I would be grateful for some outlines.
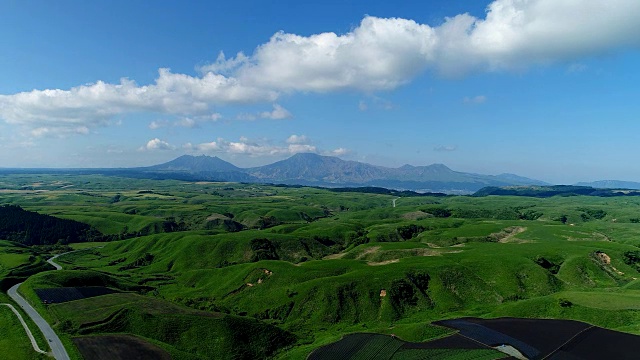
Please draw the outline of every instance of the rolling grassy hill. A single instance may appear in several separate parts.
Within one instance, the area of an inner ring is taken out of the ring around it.
[[[80,334],[131,333],[155,343],[179,358],[206,358],[219,351],[230,352],[229,347],[243,347],[245,339],[233,337],[238,328],[252,329],[249,336],[275,340],[267,352],[234,353],[237,358],[301,359],[318,347],[340,339],[345,334],[360,332],[394,333],[404,340],[421,341],[444,335],[429,322],[463,316],[489,317],[508,316],[576,319],[617,330],[640,334],[640,317],[636,301],[640,293],[640,199],[633,197],[556,196],[547,198],[518,196],[411,196],[248,184],[137,180],[110,182],[118,178],[48,176],[37,179],[46,192],[23,188],[36,180],[25,175],[2,180],[13,184],[13,190],[2,193],[0,202],[79,221],[116,233],[169,222],[184,225],[175,231],[161,231],[62,256],[59,260],[68,270],[31,275],[22,290],[33,302],[39,302],[32,289],[83,285],[108,286],[124,292],[40,308],[69,338]],[[212,338],[226,339],[218,344],[203,345]],[[178,335],[184,333],[201,335],[188,339]],[[142,318],[152,326],[136,326]],[[72,308],[81,306],[84,310],[76,315]]]

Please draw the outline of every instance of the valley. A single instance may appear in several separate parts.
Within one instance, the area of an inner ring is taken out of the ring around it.
[[[92,358],[97,353],[129,355],[141,347],[150,357],[180,359],[306,359],[312,352],[354,333],[393,335],[397,342],[378,337],[377,343],[399,350],[403,342],[421,343],[456,333],[433,322],[464,317],[487,319],[506,317],[578,320],[590,325],[636,335],[640,333],[640,223],[640,198],[635,196],[534,196],[523,194],[464,196],[387,192],[376,189],[327,189],[298,186],[123,178],[117,176],[64,174],[13,174],[0,177],[0,206],[18,207],[26,212],[11,213],[37,220],[35,213],[70,222],[54,222],[61,235],[36,244],[30,234],[38,228],[0,224],[5,240],[0,243],[0,279],[3,291],[24,280],[18,290],[54,328],[72,359]],[[414,348],[406,356],[460,359],[503,358],[506,354],[489,350],[416,353]],[[4,325],[24,347],[22,358],[38,358],[17,319]],[[30,326],[41,348],[48,349],[36,327]],[[54,261],[63,267],[57,271],[45,259],[64,253]],[[1,351],[14,351],[12,345],[4,344]],[[383,359],[374,353],[361,358]]]

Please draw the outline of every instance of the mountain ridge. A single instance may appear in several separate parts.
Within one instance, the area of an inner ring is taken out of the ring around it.
[[[173,172],[194,177],[202,176],[202,180],[214,179],[219,180],[236,181],[239,177],[248,182],[277,183],[296,185],[310,185],[330,187],[340,187],[375,186],[401,190],[433,192],[459,193],[463,194],[472,193],[487,186],[534,185],[549,185],[543,181],[527,178],[512,174],[488,175],[466,173],[453,170],[443,164],[416,166],[406,164],[396,168],[387,167],[312,153],[297,153],[286,159],[258,167],[241,168],[216,157],[184,155],[168,162],[139,169],[142,171],[169,175]]]

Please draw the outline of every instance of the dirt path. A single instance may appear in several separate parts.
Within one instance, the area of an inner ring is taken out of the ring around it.
[[[359,260],[365,257],[370,254],[377,252],[381,247],[379,246],[372,246],[374,247],[369,247],[366,249],[356,257],[356,260]]]
[[[517,226],[515,227],[505,229],[501,232],[505,234],[505,235],[500,238],[499,241],[501,243],[506,243],[511,242],[514,237],[519,234],[522,233],[528,229],[525,227]]]

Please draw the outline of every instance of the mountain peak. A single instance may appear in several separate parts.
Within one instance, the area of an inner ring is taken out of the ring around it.
[[[435,163],[433,164],[427,166],[427,167],[435,170],[448,171],[452,171],[450,168],[443,164],[439,163]]]
[[[316,159],[327,158],[327,156],[323,156],[316,153],[306,152],[304,153],[297,153],[291,156],[289,159]]]
[[[188,155],[183,155],[173,160],[162,164],[160,164],[147,168],[151,170],[175,171],[198,172],[229,172],[242,171],[238,167],[217,157],[213,157],[205,155],[196,156]]]

